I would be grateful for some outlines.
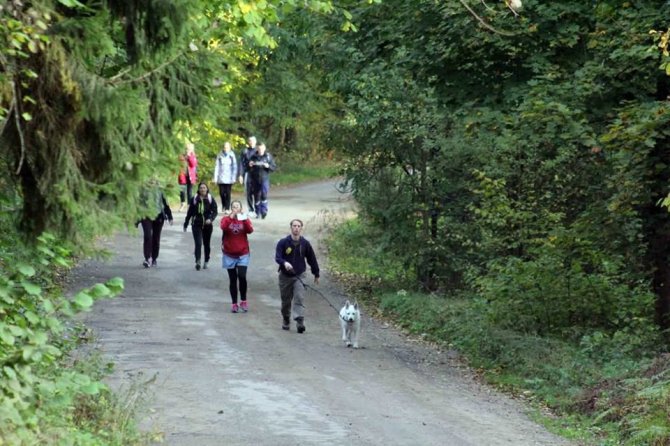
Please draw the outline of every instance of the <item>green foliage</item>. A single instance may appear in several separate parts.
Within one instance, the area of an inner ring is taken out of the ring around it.
[[[51,269],[70,267],[70,252],[51,235],[43,233],[31,254],[34,261],[30,265],[16,254],[21,252],[14,249],[14,258],[2,256],[3,272],[0,276],[0,360],[2,379],[0,383],[0,437],[11,444],[62,443],[69,441],[73,444],[108,444],[105,439],[109,433],[92,430],[72,431],[81,420],[76,417],[80,401],[109,398],[109,391],[99,379],[76,368],[63,367],[68,361],[68,354],[77,342],[77,327],[66,322],[80,312],[89,310],[96,300],[114,296],[124,288],[122,279],[116,278],[80,291],[71,297],[61,295],[51,282]]]

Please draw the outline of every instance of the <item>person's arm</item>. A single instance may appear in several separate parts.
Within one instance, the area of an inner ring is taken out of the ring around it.
[[[272,155],[268,153],[268,167],[265,168],[269,170],[269,172],[272,172],[276,170],[276,164]]]
[[[163,194],[161,192],[161,197],[164,209],[164,212],[170,224],[172,224],[173,220],[173,217],[171,209],[165,198]]]
[[[306,253],[306,259],[308,264],[310,265],[311,271],[314,276],[317,283],[320,276],[320,271],[317,259],[314,251],[310,243],[306,242],[307,246]]]
[[[183,226],[184,232],[186,232],[187,228],[192,217],[195,213],[195,208],[193,204],[194,203],[189,203],[188,209],[187,212]]]
[[[233,182],[234,183],[236,178],[238,178],[238,174],[239,170],[238,169],[238,165],[234,152],[231,151],[232,162],[231,163],[232,174]]]
[[[246,218],[248,219],[244,220],[244,227],[246,234],[250,234],[254,231],[251,220],[250,218]]]
[[[284,238],[277,243],[276,247],[275,258],[275,262],[281,267],[282,267],[285,261],[283,254],[284,248]]]
[[[212,195],[211,199],[212,198],[210,210],[210,223],[213,223],[216,218],[218,214],[218,209],[216,200]]]
[[[215,160],[215,164],[213,178],[213,183],[218,183],[218,180],[220,172],[219,173],[220,168],[220,164],[219,159],[220,161],[220,155],[217,155],[216,159]]]

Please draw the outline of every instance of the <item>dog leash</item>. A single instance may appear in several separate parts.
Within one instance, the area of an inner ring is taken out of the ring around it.
[[[295,278],[302,284],[304,288],[309,289],[315,292],[321,296],[329,305],[332,308],[339,314],[340,310],[333,305],[330,301],[321,291],[314,287],[310,285],[305,283],[298,275],[294,275]]]

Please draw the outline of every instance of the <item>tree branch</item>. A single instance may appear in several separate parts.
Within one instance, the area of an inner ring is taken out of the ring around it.
[[[465,0],[460,0],[460,3],[479,21],[481,25],[493,32],[501,35],[510,36],[514,36],[514,34],[506,31],[502,31],[498,30],[487,23],[478,15],[472,10]]]
[[[17,84],[12,80],[13,92],[14,90],[13,104],[15,120],[16,127],[19,137],[20,144],[21,150],[21,154],[16,172],[16,175],[19,175],[22,168],[22,166],[25,156],[25,142],[21,126],[18,102],[20,95]]]
[[[132,83],[140,81],[148,77],[154,73],[162,69],[176,60],[184,53],[178,53],[174,57],[155,68],[147,72],[136,78],[129,79],[123,80],[115,80],[127,73],[129,70],[123,71],[109,79],[109,82],[115,85],[120,85],[128,83]]]

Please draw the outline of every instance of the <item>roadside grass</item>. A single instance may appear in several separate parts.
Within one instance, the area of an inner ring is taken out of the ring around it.
[[[340,172],[341,167],[338,161],[327,159],[304,160],[292,158],[287,156],[283,159],[277,159],[278,166],[277,170],[271,174],[271,184],[275,186],[284,186],[331,178],[337,176]]]
[[[393,259],[375,249],[375,234],[362,227],[357,220],[350,220],[335,227],[328,236],[327,245],[330,268],[349,293],[353,293],[366,307],[367,312],[394,322],[408,332],[424,339],[458,351],[462,359],[491,385],[531,404],[533,418],[561,436],[589,445],[670,445],[670,355],[640,351],[633,353],[620,343],[637,341],[613,337],[598,333],[583,338],[577,343],[554,338],[530,335],[496,327],[488,316],[491,311],[487,302],[477,296],[465,295],[454,297],[420,293],[412,290],[410,277],[402,273],[401,265],[394,265]]]

